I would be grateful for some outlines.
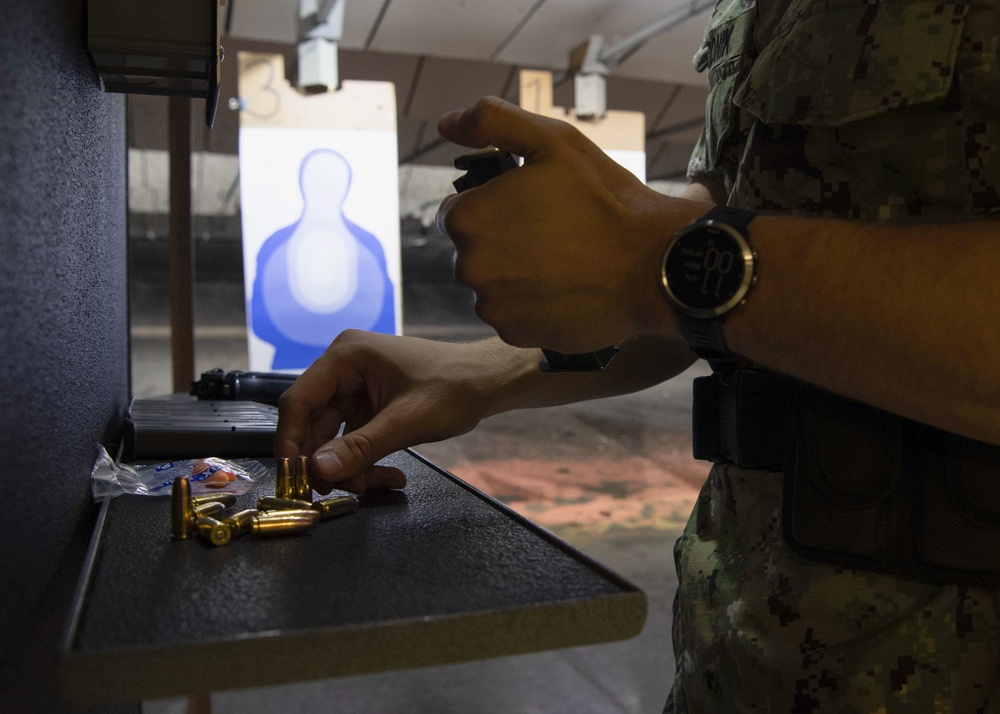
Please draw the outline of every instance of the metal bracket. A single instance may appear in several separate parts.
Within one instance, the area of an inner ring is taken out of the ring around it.
[[[689,5],[676,8],[665,16],[627,36],[608,43],[599,35],[592,35],[587,41],[576,47],[570,52],[569,70],[574,76],[574,99],[576,116],[581,119],[599,119],[606,114],[606,78],[625,60],[652,38],[676,26],[716,4],[714,0],[693,0]]]
[[[343,34],[344,12],[346,0],[299,0],[299,11],[297,55],[298,59],[297,87],[305,93],[320,93],[337,89],[339,85],[339,73],[337,49]]]

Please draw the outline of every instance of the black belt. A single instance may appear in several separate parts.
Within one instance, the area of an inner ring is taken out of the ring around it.
[[[888,573],[930,582],[1000,587],[1000,446],[971,440],[844,398],[781,375],[751,370],[739,370],[694,380],[694,454],[696,458],[783,473],[782,526],[786,542],[798,555],[842,566]]]
[[[782,471],[786,453],[787,435],[792,415],[792,401],[795,382],[791,378],[776,374],[752,370],[738,370],[725,376],[719,373],[695,379],[693,385],[693,453],[695,458],[720,463],[730,463],[747,468]]]

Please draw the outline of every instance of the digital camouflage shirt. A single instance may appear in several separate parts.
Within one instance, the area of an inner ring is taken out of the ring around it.
[[[704,132],[689,164],[690,177],[724,182],[731,205],[760,212],[829,216],[884,223],[1000,220],[1000,8],[997,1],[907,0],[719,0],[694,63],[708,74],[710,87]],[[666,712],[887,712],[1000,712],[1000,606],[997,593],[967,587],[934,585],[807,561],[789,551],[781,532],[782,474],[715,465],[674,553],[680,582],[673,628],[677,673]]]
[[[695,57],[696,67],[709,73],[710,89],[705,131],[690,163],[689,175],[725,180],[731,205],[759,211],[813,214],[882,222],[953,221],[1000,214],[1000,12],[995,2],[832,0],[721,0],[710,22],[704,44]]]

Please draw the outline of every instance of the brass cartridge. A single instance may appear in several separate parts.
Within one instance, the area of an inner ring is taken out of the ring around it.
[[[202,516],[194,520],[194,529],[198,536],[206,540],[215,546],[221,546],[226,544],[232,539],[232,530],[230,526],[215,519],[207,516]]]
[[[290,509],[274,510],[259,514],[259,518],[266,520],[279,519],[287,517],[301,517],[306,518],[318,523],[321,519],[321,514],[309,507],[301,509]]]
[[[172,516],[172,534],[174,539],[189,539],[192,533],[192,526],[194,519],[193,508],[191,502],[191,496],[190,483],[186,477],[176,477],[173,482],[171,494]]]
[[[357,497],[347,495],[316,501],[311,504],[311,508],[319,513],[322,520],[326,520],[350,513],[357,509],[359,505]]]
[[[294,510],[309,509],[311,506],[310,502],[296,499],[272,497],[259,497],[257,504],[257,509],[261,511],[266,511],[270,512],[288,510]]]
[[[246,509],[223,519],[222,523],[230,528],[233,537],[239,537],[251,531],[253,519],[260,513],[257,509]]]
[[[268,538],[302,534],[308,532],[314,525],[317,519],[296,515],[292,516],[278,515],[270,516],[260,515],[252,519],[252,535],[257,538]]]
[[[295,469],[293,498],[310,502],[312,501],[312,489],[309,474],[309,457],[300,455],[297,459],[297,468]]]
[[[222,513],[226,510],[226,506],[222,502],[213,501],[192,507],[193,517],[196,519],[202,517],[214,517]]]
[[[294,497],[293,492],[293,473],[291,460],[287,458],[280,458],[276,460],[276,472],[275,493],[276,497],[285,499]]]
[[[227,508],[234,506],[236,502],[236,495],[228,493],[203,495],[192,498],[192,505],[196,507],[208,503],[218,502],[223,504]]]

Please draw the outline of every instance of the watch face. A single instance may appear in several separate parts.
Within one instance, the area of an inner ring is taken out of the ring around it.
[[[725,313],[741,301],[749,288],[752,276],[753,255],[745,239],[737,231],[725,224],[708,222],[691,227],[677,234],[666,251],[663,267],[663,285],[669,297],[681,311],[696,317],[712,317]]]

